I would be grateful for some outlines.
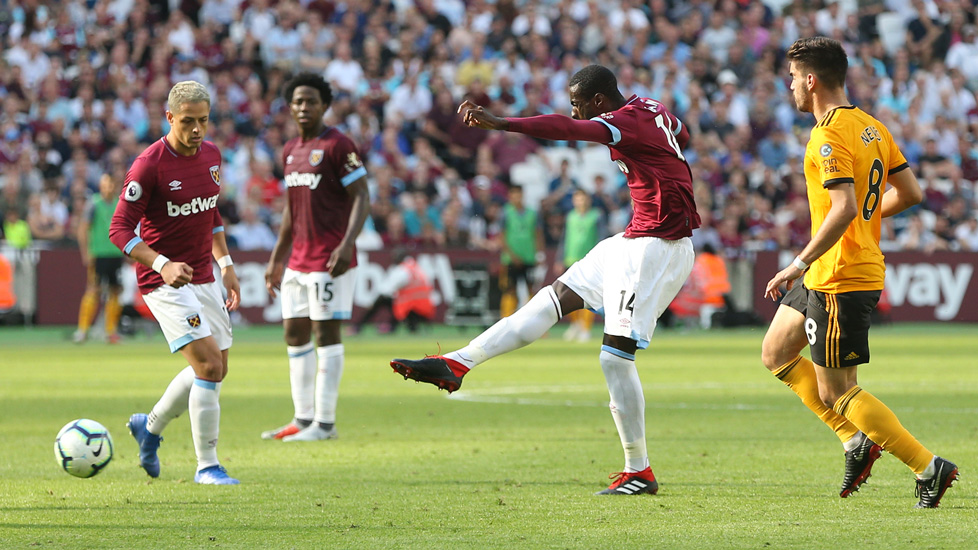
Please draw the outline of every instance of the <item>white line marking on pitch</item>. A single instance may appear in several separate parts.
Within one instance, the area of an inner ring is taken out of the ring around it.
[[[556,386],[531,386],[487,388],[474,390],[461,390],[447,395],[448,399],[466,402],[525,405],[580,407],[608,407],[610,402],[604,401],[562,399],[559,394],[607,391],[605,387],[593,385],[576,385]],[[759,405],[742,403],[724,404],[698,403],[693,404],[684,402],[662,403],[647,400],[646,409],[683,410],[767,411],[788,410],[787,406]],[[767,386],[763,384],[690,383],[688,384],[664,384],[651,386],[645,391],[668,389],[714,389],[759,388]],[[892,407],[892,409],[903,413],[978,414],[978,408],[922,407]],[[551,398],[518,397],[526,394],[556,394]]]

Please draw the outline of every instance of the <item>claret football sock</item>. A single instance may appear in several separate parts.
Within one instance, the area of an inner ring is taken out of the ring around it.
[[[826,406],[819,395],[818,386],[813,363],[805,357],[799,356],[773,371],[774,375],[797,394],[804,404],[835,432],[844,445],[854,437],[859,431],[857,427],[843,416]]]
[[[934,454],[929,451],[903,427],[894,413],[884,404],[868,392],[857,385],[842,395],[834,405],[834,410],[848,419],[872,440],[906,464],[918,475],[922,475],[927,467],[933,461]]]
[[[190,393],[195,377],[194,369],[188,366],[175,376],[159,400],[148,415],[147,431],[157,435],[161,434],[166,427],[172,420],[188,410]]]

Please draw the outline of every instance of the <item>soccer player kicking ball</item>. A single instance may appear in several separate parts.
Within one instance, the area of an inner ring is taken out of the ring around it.
[[[285,84],[283,93],[300,134],[285,145],[282,155],[288,194],[278,238],[265,273],[267,291],[272,298],[281,289],[284,332],[288,350],[294,419],[286,425],[263,433],[261,438],[288,441],[315,441],[337,438],[335,421],[339,387],[344,365],[344,349],[341,339],[341,321],[351,319],[356,273],[356,240],[367,217],[369,206],[366,172],[354,142],[337,129],[323,125],[323,116],[333,100],[331,87],[321,76],[303,72]],[[310,339],[314,331],[316,339],[315,346]]]
[[[171,128],[166,136],[155,142],[136,158],[126,176],[124,189],[110,226],[110,240],[137,263],[137,283],[147,305],[157,319],[173,353],[179,350],[190,364],[174,378],[149,414],[133,414],[127,425],[139,445],[140,465],[154,478],[161,474],[157,452],[163,430],[173,419],[189,409],[193,440],[198,464],[194,479],[197,483],[220,485],[238,484],[218,462],[217,451],[220,415],[219,397],[222,381],[227,373],[232,330],[228,311],[238,308],[240,289],[225,239],[223,224],[217,209],[222,158],[218,148],[205,140],[211,102],[206,88],[197,82],[186,81],[175,84],[169,94],[166,116]],[[226,301],[214,277],[211,256],[218,261],[227,295]]]
[[[796,41],[787,52],[793,97],[799,111],[813,113],[818,121],[811,133],[805,156],[805,170],[812,221],[812,240],[788,267],[776,274],[767,284],[764,297],[781,298],[781,284],[789,289],[777,312],[762,345],[762,359],[766,366],[798,395],[807,406],[839,435],[846,451],[846,472],[840,496],[847,497],[865,481],[882,449],[892,453],[916,473],[917,508],[935,508],[958,475],[956,465],[930,452],[903,427],[894,413],[879,400],[857,384],[857,365],[870,362],[868,338],[871,316],[884,287],[885,260],[879,246],[882,217],[891,216],[922,201],[922,192],[914,175],[887,128],[877,120],[849,103],[844,91],[848,62],[840,42],[820,36]],[[811,350],[812,361],[798,355],[807,340]],[[796,280],[804,275],[804,285]]]
[[[390,367],[407,378],[433,384],[450,392],[458,389],[467,371],[495,356],[526,346],[546,333],[563,315],[586,307],[605,312],[605,328],[599,359],[609,389],[611,410],[625,453],[624,471],[610,476],[616,481],[598,494],[629,495],[657,492],[658,486],[648,458],[645,429],[645,400],[635,364],[636,349],[646,349],[658,319],[678,292],[692,270],[694,257],[690,236],[699,223],[694,201],[690,170],[682,151],[689,137],[686,127],[658,101],[635,96],[624,98],[610,69],[593,64],[577,72],[568,83],[573,119],[559,114],[520,118],[499,118],[467,100],[457,109],[469,126],[522,133],[544,139],[589,141],[608,145],[613,159],[626,177],[635,214],[624,232],[601,241],[583,259],[575,263],[551,285],[545,287],[513,315],[502,319],[460,350],[419,360],[394,359]]]

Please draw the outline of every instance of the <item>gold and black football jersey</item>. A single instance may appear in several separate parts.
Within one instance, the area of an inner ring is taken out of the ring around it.
[[[853,106],[843,106],[831,110],[813,127],[805,156],[805,174],[814,236],[830,210],[831,204],[828,190],[831,186],[853,184],[855,192],[858,213],[841,238],[811,265],[805,276],[806,287],[828,293],[883,289],[885,269],[883,255],[880,249],[881,203],[888,176],[909,167],[887,128],[872,116]]]

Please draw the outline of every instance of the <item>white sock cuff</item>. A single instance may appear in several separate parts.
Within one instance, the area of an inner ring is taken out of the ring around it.
[[[306,354],[314,350],[315,348],[314,344],[311,341],[299,346],[287,346],[287,351],[290,358],[298,357]]]
[[[194,378],[194,385],[206,390],[213,390],[215,394],[219,394],[221,388],[222,382],[218,382],[210,381],[199,378]]]
[[[606,345],[603,345],[599,356],[599,361],[601,364],[616,365],[624,365],[633,364],[635,361],[635,356],[621,351]]]

